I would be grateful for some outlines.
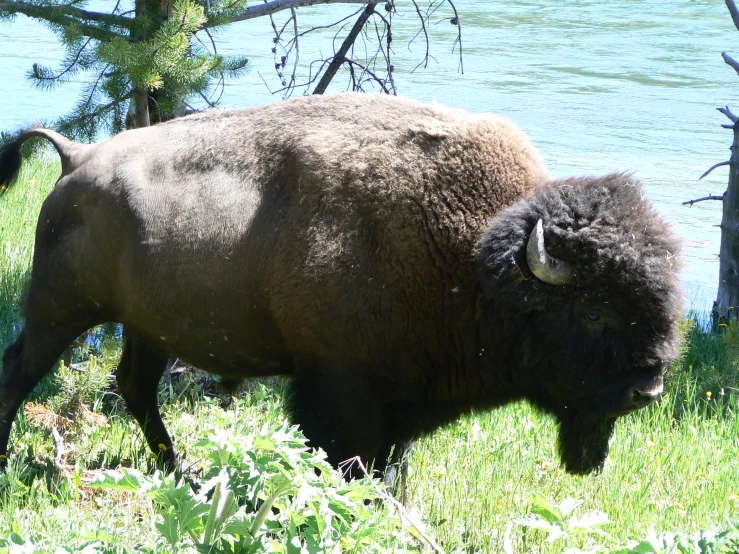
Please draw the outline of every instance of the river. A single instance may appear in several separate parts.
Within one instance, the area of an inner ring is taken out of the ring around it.
[[[460,73],[457,51],[452,51],[457,28],[449,23],[452,13],[445,5],[437,11],[430,26],[432,60],[427,67],[414,70],[426,49],[421,39],[408,43],[419,27],[413,6],[406,0],[398,0],[398,14],[394,20],[394,73],[399,94],[427,101],[436,101],[476,112],[493,111],[511,118],[530,135],[544,155],[554,176],[632,171],[645,182],[648,196],[684,239],[686,264],[683,274],[688,305],[699,312],[708,310],[717,293],[720,202],[706,201],[687,208],[680,202],[724,191],[728,170],[723,166],[699,182],[700,175],[713,164],[728,159],[732,133],[719,126],[728,120],[715,109],[728,104],[738,112],[739,76],[720,58],[722,50],[739,57],[739,35],[722,0],[586,0],[492,1],[456,0],[462,25],[464,74]],[[50,92],[34,89],[24,76],[34,62],[56,66],[63,52],[53,34],[40,24],[20,15],[12,24],[0,25],[0,130],[14,129],[36,120],[50,120],[71,110],[86,79],[83,75]],[[219,53],[250,56],[250,70],[242,77],[226,84],[221,108],[245,107],[279,100],[282,96],[271,94],[264,82],[278,89],[271,50],[273,33],[269,19],[262,18],[234,24],[216,36]],[[300,74],[306,76],[308,62],[328,53],[335,30],[326,29],[305,38],[300,43]],[[304,7],[297,11],[301,28],[328,22],[358,10],[357,5]],[[108,0],[87,3],[87,9],[109,9],[114,3]],[[337,78],[329,91],[343,89],[347,80]],[[287,20],[285,11],[275,16],[278,23]]]

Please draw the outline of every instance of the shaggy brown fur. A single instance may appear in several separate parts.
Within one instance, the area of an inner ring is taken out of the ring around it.
[[[83,147],[42,129],[23,134],[0,155],[0,181],[9,181],[18,168],[17,148],[31,134],[49,137],[65,159],[63,175],[45,204],[39,221],[26,329],[5,354],[0,389],[0,453],[4,453],[11,424],[20,403],[69,342],[92,324],[119,320],[126,328],[126,343],[118,374],[121,392],[155,452],[165,443],[167,460],[174,465],[176,458],[156,405],[156,386],[170,353],[232,381],[244,377],[285,374],[294,376],[290,411],[313,444],[325,448],[333,464],[357,454],[383,468],[394,445],[396,462],[415,438],[474,408],[486,409],[525,397],[557,415],[562,423],[562,460],[571,472],[587,472],[602,465],[615,416],[643,405],[661,383],[662,366],[673,354],[677,288],[673,273],[661,260],[674,254],[674,239],[665,232],[656,248],[639,253],[628,239],[661,225],[634,181],[621,175],[551,184],[540,156],[525,135],[506,119],[489,114],[479,115],[392,97],[344,94],[327,97],[307,97],[248,110],[202,114],[122,134],[100,144]],[[540,216],[555,255],[580,263],[583,277],[563,287],[537,281],[526,266],[525,241]],[[613,295],[634,300],[624,312],[602,306]],[[644,333],[630,334],[632,317]],[[604,320],[586,322],[596,308]]]

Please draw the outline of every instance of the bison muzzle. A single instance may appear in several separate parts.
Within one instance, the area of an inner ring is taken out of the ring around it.
[[[584,474],[603,466],[616,419],[649,403],[661,393],[663,369],[677,354],[681,300],[677,241],[647,200],[639,182],[625,174],[551,180],[539,154],[524,134],[506,119],[385,96],[344,94],[296,99],[247,110],[193,115],[149,128],[127,131],[94,146],[77,144],[48,129],[23,131],[0,155],[0,180],[10,187],[20,167],[19,146],[32,135],[50,140],[62,158],[62,174],[43,206],[38,222],[24,331],[5,352],[0,387],[0,454],[6,453],[11,426],[21,403],[76,337],[98,323],[121,322],[126,342],[117,372],[119,390],[153,450],[174,467],[177,457],[157,407],[157,386],[171,354],[231,381],[253,376],[290,375],[289,411],[314,446],[323,448],[334,465],[357,454],[382,471],[401,460],[415,438],[474,410],[488,410],[523,398],[558,419],[561,461],[569,472]]]

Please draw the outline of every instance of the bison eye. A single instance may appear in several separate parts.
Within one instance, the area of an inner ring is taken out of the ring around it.
[[[585,316],[588,322],[596,322],[600,320],[600,312],[597,310],[590,310],[586,312]]]

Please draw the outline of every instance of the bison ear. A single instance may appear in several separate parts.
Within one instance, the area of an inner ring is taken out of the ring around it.
[[[527,225],[523,220],[516,225],[503,225],[493,222],[484,234],[483,238],[478,246],[477,262],[481,288],[485,299],[499,305],[504,305],[519,314],[544,310],[547,304],[551,287],[540,280],[531,271],[527,262],[527,247],[529,234],[528,230],[534,227],[533,221]]]

